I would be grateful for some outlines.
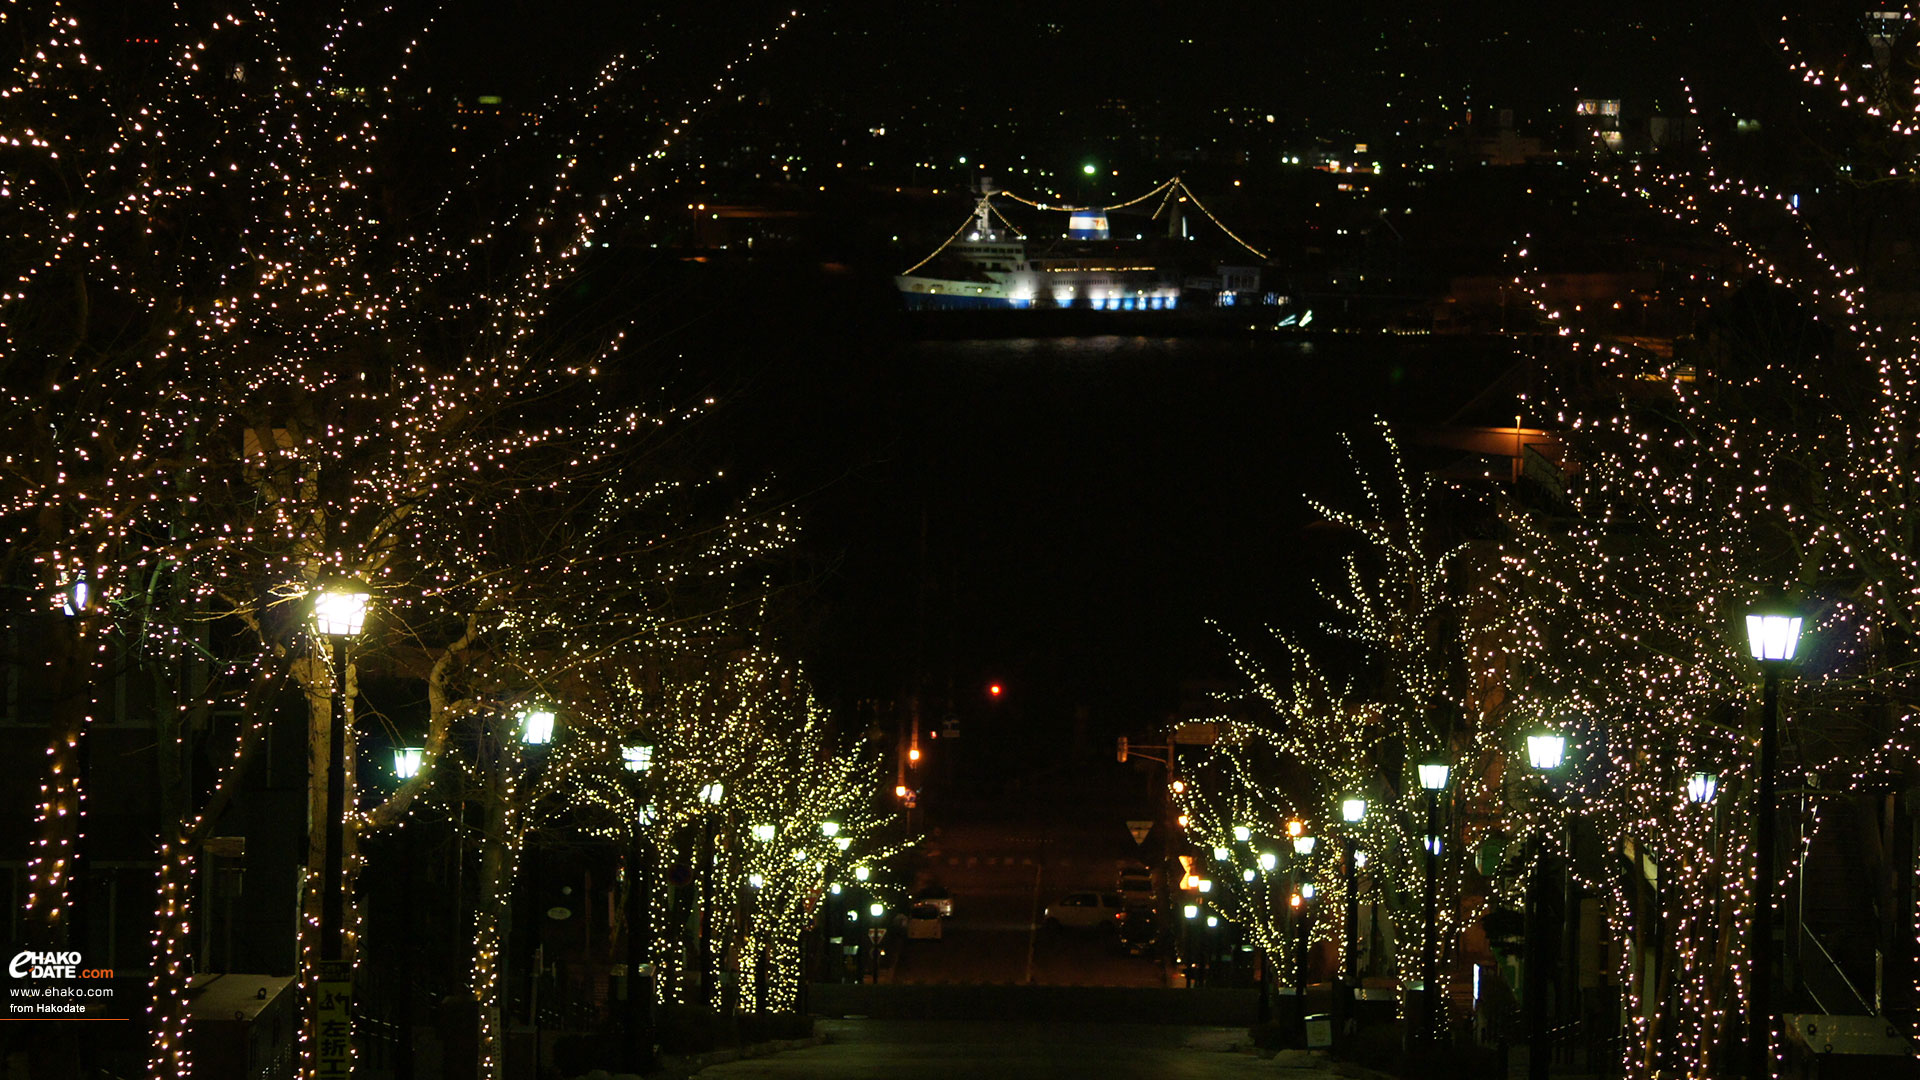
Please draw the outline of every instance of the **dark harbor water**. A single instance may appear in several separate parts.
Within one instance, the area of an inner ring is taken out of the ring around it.
[[[1265,626],[1311,627],[1322,617],[1309,580],[1337,568],[1342,539],[1316,522],[1308,497],[1355,505],[1360,497],[1342,435],[1376,448],[1375,417],[1410,425],[1473,420],[1511,423],[1512,390],[1483,393],[1521,360],[1510,340],[1343,334],[1316,336],[1243,335],[1206,337],[1098,336],[972,340],[866,339],[792,356],[757,388],[756,424],[787,485],[812,492],[800,506],[821,574],[806,637],[817,682],[830,699],[896,698],[918,685],[927,715],[968,714],[990,681],[1005,685],[1026,726],[1100,746],[1108,733],[1148,728],[1176,706],[1182,684],[1226,673],[1226,644],[1210,620],[1250,640]]]

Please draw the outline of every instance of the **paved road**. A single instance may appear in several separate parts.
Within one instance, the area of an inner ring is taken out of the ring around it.
[[[1164,965],[1155,957],[1125,956],[1112,933],[1063,931],[1038,925],[1042,908],[1074,889],[1114,889],[1118,862],[1134,853],[1122,820],[1086,822],[1058,820],[1015,828],[999,825],[962,824],[946,828],[917,852],[917,878],[947,886],[954,894],[954,916],[945,923],[943,941],[906,941],[884,979],[896,983],[967,983],[1157,987],[1167,983]]]
[[[1244,1031],[1142,1025],[941,1021],[880,1021],[840,1020],[819,1022],[829,1040],[825,1045],[711,1067],[697,1074],[704,1080],[968,1080],[975,1077],[1008,1080],[1225,1080],[1283,1075],[1289,1080],[1332,1080],[1334,1073],[1321,1067],[1278,1068],[1275,1061],[1226,1049],[1245,1040]]]

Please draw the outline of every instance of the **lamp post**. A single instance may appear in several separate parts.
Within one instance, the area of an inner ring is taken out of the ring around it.
[[[1305,864],[1304,879],[1289,899],[1290,909],[1296,916],[1295,928],[1297,939],[1296,987],[1297,1021],[1303,1025],[1307,1014],[1306,995],[1308,968],[1308,933],[1315,888],[1312,879],[1312,856],[1317,844],[1317,838],[1306,831],[1305,822],[1296,818],[1286,822],[1286,829],[1296,861]]]
[[[1528,1080],[1547,1080],[1551,1052],[1547,1022],[1545,987],[1547,953],[1543,923],[1548,876],[1545,871],[1547,853],[1544,840],[1535,837],[1536,856],[1527,895],[1525,922],[1526,950],[1526,971],[1524,987],[1528,1040]],[[1528,735],[1527,740],[1529,763],[1537,772],[1544,774],[1560,768],[1564,755],[1565,741],[1563,736],[1551,732]]]
[[[621,747],[624,767],[636,776],[639,785],[634,826],[634,843],[630,858],[627,903],[627,975],[626,1060],[633,1073],[645,1072],[652,1062],[654,988],[650,963],[651,945],[651,869],[653,860],[650,826],[652,822],[648,785],[653,755],[653,745],[636,740]]]
[[[1748,999],[1748,1074],[1751,1080],[1766,1080],[1771,1074],[1773,946],[1772,935],[1776,837],[1775,784],[1780,679],[1784,668],[1795,656],[1803,618],[1789,611],[1767,607],[1745,616],[1751,654],[1763,670],[1763,705],[1756,790],[1756,869],[1751,937],[1752,983]]]
[[[325,744],[321,904],[316,1019],[318,1069],[347,1074],[351,1067],[351,970],[344,956],[345,889],[344,866],[346,779],[347,642],[363,630],[370,594],[361,587],[349,584],[330,587],[314,595],[312,613],[315,632],[329,641],[329,710]]]
[[[1418,779],[1426,798],[1424,926],[1425,930],[1423,965],[1424,1015],[1424,1033],[1426,1041],[1437,1046],[1441,1040],[1440,1010],[1442,997],[1438,991],[1438,929],[1437,925],[1438,861],[1442,843],[1439,797],[1449,781],[1450,768],[1444,755],[1437,752],[1417,766]]]
[[[1365,819],[1367,808],[1366,799],[1350,797],[1343,800],[1341,807],[1342,818],[1350,827],[1344,831],[1345,861],[1342,869],[1345,898],[1345,924],[1344,979],[1340,997],[1343,1005],[1343,1026],[1355,1020],[1355,1005],[1358,982],[1358,907],[1357,874],[1359,855],[1357,828]]]

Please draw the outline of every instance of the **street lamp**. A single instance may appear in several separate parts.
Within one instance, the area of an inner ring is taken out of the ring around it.
[[[394,772],[400,780],[407,780],[417,776],[421,766],[424,752],[423,748],[413,747],[394,747],[393,752]]]
[[[751,834],[754,840],[764,843],[770,842],[775,839],[777,833],[776,826],[769,824],[753,824],[751,828]]]
[[[343,1039],[318,1041],[319,1069],[337,1066],[342,1073],[351,1067],[347,1050],[333,1055],[327,1048],[351,1045],[351,969],[344,956],[345,887],[344,860],[346,797],[346,641],[363,630],[370,594],[359,585],[341,584],[323,589],[312,596],[312,619],[316,635],[332,640],[324,783],[324,809],[319,956],[321,969],[316,983],[316,1007],[321,1000],[342,1003],[331,1006],[329,1020],[346,1025]],[[317,727],[317,717],[309,713],[310,727]]]
[[[1545,934],[1541,923],[1544,917],[1547,880],[1545,869],[1547,850],[1543,839],[1535,837],[1536,855],[1529,885],[1525,917],[1526,969],[1524,988],[1529,1046],[1527,1080],[1548,1080],[1550,1049],[1547,1027],[1545,990],[1546,960]],[[1542,774],[1558,769],[1564,760],[1565,736],[1550,732],[1529,734],[1526,741],[1531,767]]]
[[[1715,773],[1704,771],[1696,771],[1688,776],[1685,790],[1688,801],[1693,804],[1700,805],[1711,803],[1717,793],[1718,778]]]
[[[634,741],[620,747],[625,768],[636,776],[638,787],[634,835],[627,882],[627,955],[625,1049],[628,1065],[635,1073],[644,1071],[652,1064],[655,992],[650,960],[652,931],[651,892],[652,871],[657,855],[649,826],[655,821],[647,783],[655,748],[650,743]]]
[[[1423,975],[1425,1035],[1430,1043],[1439,1044],[1441,1034],[1440,1011],[1442,997],[1437,991],[1438,971],[1437,884],[1439,855],[1442,843],[1439,797],[1449,781],[1450,767],[1444,754],[1437,751],[1417,766],[1419,784],[1425,792],[1427,817],[1426,836],[1424,917],[1425,927]]]
[[[1346,829],[1344,833],[1345,858],[1343,869],[1343,884],[1345,891],[1345,920],[1344,985],[1340,996],[1345,1010],[1344,1023],[1354,1020],[1355,995],[1358,985],[1358,897],[1357,870],[1361,862],[1356,829]],[[1348,797],[1341,802],[1342,819],[1350,825],[1357,826],[1364,822],[1367,810],[1367,800],[1359,797]]]
[[[549,744],[552,740],[556,718],[556,714],[551,708],[536,706],[525,710],[520,715],[520,738],[522,743],[529,746],[540,746]]]
[[[1748,1075],[1755,1080],[1765,1080],[1771,1075],[1772,1007],[1772,926],[1776,839],[1775,782],[1780,681],[1783,670],[1796,653],[1803,620],[1797,613],[1767,606],[1747,614],[1746,621],[1751,654],[1763,670],[1763,708],[1756,793],[1756,856],[1755,903],[1751,930],[1752,984],[1748,1000]]]
[[[1233,826],[1232,832],[1236,842],[1245,843],[1250,842],[1251,832],[1251,828],[1247,826]]]

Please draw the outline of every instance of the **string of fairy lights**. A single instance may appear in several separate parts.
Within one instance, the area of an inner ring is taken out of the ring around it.
[[[1024,234],[992,203],[994,197],[1004,197],[1037,210],[1072,213],[1096,210],[1106,212],[1127,208],[1159,196],[1163,201],[1152,217],[1157,220],[1176,196],[1183,203],[1191,202],[1223,234],[1259,259],[1266,260],[1268,256],[1251,245],[1209,210],[1178,175],[1156,185],[1145,193],[1111,205],[1100,206],[1075,204],[1070,201],[1062,202],[1057,196],[1039,200],[1008,190],[995,190],[982,197],[982,201],[993,215],[1018,236],[1024,238]],[[975,220],[970,217],[930,253],[902,273],[911,274],[935,259],[953,243],[968,233]]]
[[[0,398],[19,436],[0,458],[0,504],[10,549],[25,555],[78,673],[72,718],[49,743],[26,916],[54,936],[71,906],[73,853],[84,841],[86,794],[74,764],[115,665],[137,662],[157,683],[163,775],[209,711],[248,702],[231,746],[214,748],[214,792],[161,825],[148,1076],[191,1076],[185,995],[195,959],[191,901],[201,847],[261,743],[276,691],[291,677],[323,716],[341,678],[351,718],[358,663],[417,674],[429,688],[422,771],[366,807],[349,801],[342,844],[346,897],[368,864],[359,840],[444,797],[448,772],[486,783],[498,817],[479,841],[491,874],[475,927],[472,993],[480,1006],[485,1075],[499,1075],[511,892],[529,835],[562,824],[616,841],[640,826],[615,736],[629,714],[590,705],[661,664],[697,683],[713,641],[744,630],[769,559],[790,544],[797,525],[765,488],[697,469],[657,467],[679,433],[715,401],[641,410],[600,377],[628,341],[624,329],[586,340],[554,327],[553,307],[600,231],[673,181],[661,163],[751,58],[772,48],[798,12],[751,45],[607,188],[586,190],[578,133],[521,130],[514,146],[553,142],[551,175],[474,221],[449,198],[422,221],[388,221],[380,175],[417,36],[400,36],[398,68],[368,94],[339,92],[353,43],[384,31],[345,19],[329,27],[316,58],[300,52],[268,4],[188,28],[138,86],[117,78],[82,48],[79,20],[54,2],[44,26],[25,26],[17,4],[0,17],[29,41],[0,91],[0,152],[9,158],[0,203],[17,245],[0,298],[0,338],[44,370]],[[738,784],[740,811],[818,841],[786,844],[785,865],[724,864],[768,883],[750,925],[777,969],[771,996],[790,1003],[798,975],[794,938],[816,885],[848,860],[892,855],[890,817],[875,808],[876,765],[839,747],[820,708],[788,693],[788,728],[763,696],[703,726],[691,699],[646,705],[682,743],[659,751],[663,771]],[[336,669],[305,620],[315,591],[333,580],[357,581],[369,595],[373,626]],[[535,774],[507,734],[501,701],[581,701]],[[311,865],[298,922],[303,991],[315,989],[321,882]],[[210,626],[231,618],[250,631],[224,653],[208,648]],[[363,912],[347,901],[343,956],[358,962]],[[575,114],[633,69],[616,63],[584,90]],[[491,724],[500,756],[472,761],[465,738]],[[303,1073],[318,1067],[311,1025],[299,1037]],[[350,718],[342,783],[358,792]],[[65,290],[80,280],[94,306],[74,307]],[[76,327],[85,348],[61,347]]]

